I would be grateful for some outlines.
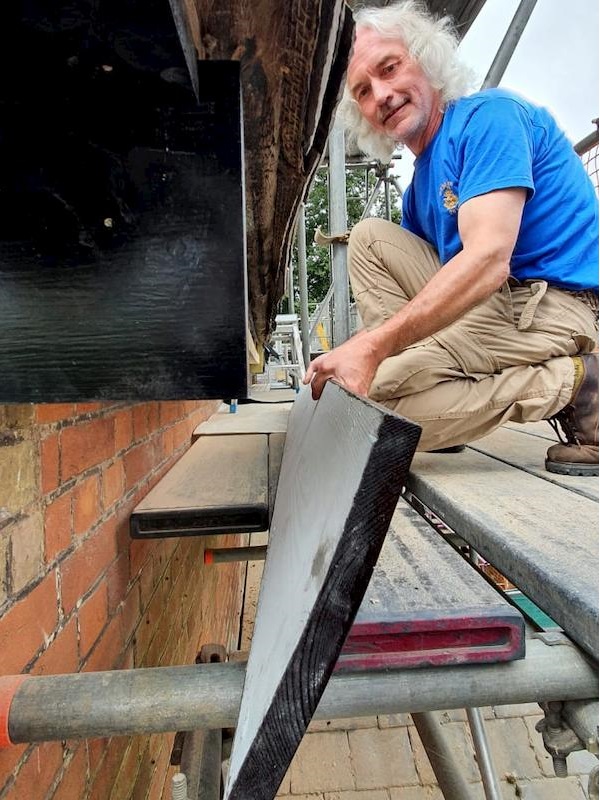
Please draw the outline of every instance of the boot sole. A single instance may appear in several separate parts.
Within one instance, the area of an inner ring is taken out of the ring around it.
[[[546,470],[552,473],[564,475],[587,477],[598,477],[599,473],[599,469],[598,464],[580,464],[572,462],[553,462],[546,460],[545,465]]]

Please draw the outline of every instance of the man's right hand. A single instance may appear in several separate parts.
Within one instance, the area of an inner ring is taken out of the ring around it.
[[[311,383],[312,398],[316,400],[320,397],[327,380],[333,379],[345,388],[359,395],[366,396],[377,369],[383,359],[379,356],[371,333],[364,330],[331,351],[320,356],[310,363],[304,379],[305,384]]]

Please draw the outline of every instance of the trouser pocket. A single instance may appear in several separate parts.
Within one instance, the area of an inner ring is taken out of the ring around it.
[[[465,328],[455,325],[442,331],[434,336],[435,341],[448,352],[456,362],[465,376],[478,380],[500,371],[499,361],[491,351],[479,339],[475,337]]]

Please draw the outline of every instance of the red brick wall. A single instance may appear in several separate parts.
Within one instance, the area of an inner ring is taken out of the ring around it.
[[[0,407],[0,676],[18,673],[46,674],[191,663],[203,643],[216,642],[235,648],[238,634],[243,570],[242,565],[203,566],[203,547],[217,544],[214,539],[192,538],[134,541],[128,537],[129,512],[189,446],[192,429],[217,409],[216,401],[143,403],[135,405],[75,404]],[[173,734],[13,746],[0,752],[0,800],[153,800],[170,797],[169,759]],[[245,544],[245,537],[235,537],[230,545]]]

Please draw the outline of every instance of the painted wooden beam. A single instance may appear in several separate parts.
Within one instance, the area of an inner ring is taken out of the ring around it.
[[[321,697],[372,574],[420,434],[418,426],[329,382],[317,404],[312,400],[308,389],[303,390],[291,410],[270,535],[270,539],[236,736],[234,742],[225,796],[227,800],[272,800]]]
[[[109,2],[98,0],[91,15],[87,0],[32,3],[17,0],[0,11],[0,68],[14,77],[0,86],[0,161],[0,402],[38,402],[182,399],[244,397],[247,391],[245,242],[240,65],[234,62],[191,62],[193,49],[180,12],[177,28],[167,0]]]

